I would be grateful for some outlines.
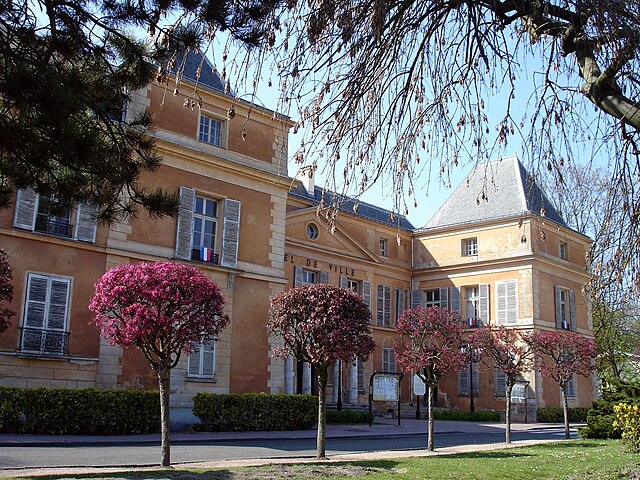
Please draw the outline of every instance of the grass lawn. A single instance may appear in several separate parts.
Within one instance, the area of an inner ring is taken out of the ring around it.
[[[141,471],[124,473],[81,475],[61,475],[42,477],[38,479],[94,479],[127,480],[149,479],[160,480],[266,480],[313,479],[414,480],[468,479],[473,480],[500,479],[534,480],[556,479],[589,480],[640,479],[640,454],[624,453],[619,441],[591,441],[578,440],[476,453],[341,463],[311,463],[291,465],[273,465],[261,467],[200,470],[179,468],[170,470]]]

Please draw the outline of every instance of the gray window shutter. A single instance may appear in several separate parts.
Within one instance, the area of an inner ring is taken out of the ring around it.
[[[385,286],[384,289],[384,326],[391,326],[391,286]]]
[[[504,282],[500,282],[496,284],[496,321],[498,325],[502,325],[506,324],[507,320],[507,284]]]
[[[215,341],[209,341],[208,343],[201,346],[202,352],[202,373],[203,377],[210,378],[214,377],[215,369]]]
[[[422,290],[411,290],[411,308],[416,308],[419,306],[423,305],[423,300],[422,302],[423,294]]]
[[[556,285],[555,288],[555,306],[556,324],[556,328],[562,328],[561,302],[561,296],[560,292],[561,290],[560,286]]]
[[[40,329],[45,328],[45,311],[47,298],[48,284],[47,278],[31,274],[28,276],[28,286],[26,308],[24,320],[25,327],[30,328],[36,328]]]
[[[406,308],[407,290],[403,289],[396,289],[396,323]]]
[[[329,272],[325,271],[320,271],[319,274],[319,283],[324,284],[328,284],[329,282]]]
[[[202,346],[198,344],[198,348],[194,348],[194,349],[191,353],[188,358],[188,376],[200,376],[201,350]]]
[[[224,209],[224,228],[221,265],[226,267],[235,268],[237,265],[238,244],[239,236],[241,203],[238,200],[226,199]]]
[[[496,389],[495,394],[498,397],[506,397],[506,376],[501,370],[497,369],[495,371],[495,385]]]
[[[479,299],[478,306],[480,321],[480,326],[488,325],[489,319],[489,288],[488,284],[479,284]]]
[[[577,330],[576,329],[576,311],[575,298],[575,294],[574,290],[569,290],[569,309],[570,325],[569,329],[573,331]]]
[[[439,293],[440,303],[439,307],[442,308],[448,308],[449,304],[448,303],[448,288],[444,287],[439,289]]]
[[[47,323],[47,328],[64,331],[66,326],[67,311],[69,288],[69,280],[62,280],[52,279],[50,285],[49,308]]]
[[[460,288],[458,287],[453,286],[449,288],[450,307],[451,309],[459,312],[461,311],[460,294]]]
[[[35,221],[38,195],[33,189],[28,188],[17,190],[14,217],[14,227],[25,229],[33,231],[35,226]]]
[[[297,264],[294,268],[294,287],[302,285],[303,281],[303,270],[302,266],[298,265]]]
[[[342,288],[348,288],[348,277],[341,275],[339,278],[339,286]]]
[[[377,303],[376,307],[377,315],[377,326],[383,326],[384,324],[384,285],[377,285]]]
[[[464,369],[458,372],[458,395],[465,396],[469,396],[469,369],[467,365]]]
[[[371,308],[371,283],[368,281],[362,281],[362,294],[364,303],[370,308]]]
[[[506,319],[507,323],[517,323],[518,318],[517,299],[518,284],[517,279],[506,283],[506,302],[507,310]]]
[[[176,245],[175,256],[178,258],[187,259],[191,259],[192,233],[192,228],[195,199],[195,190],[181,185],[179,197],[179,207],[177,223]]]
[[[94,243],[96,238],[97,222],[96,215],[97,217],[97,205],[86,203],[78,203],[76,211],[76,219],[75,238],[76,240]]]
[[[365,390],[364,373],[364,364],[362,360],[358,358],[356,361],[357,361],[357,388],[359,392],[363,392]]]

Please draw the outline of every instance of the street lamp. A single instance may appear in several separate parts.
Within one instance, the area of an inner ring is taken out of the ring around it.
[[[342,362],[343,361],[339,360],[337,361],[338,373],[337,398],[337,406],[336,404],[337,411],[341,411],[342,409]]]
[[[469,384],[470,400],[469,411],[473,414],[475,410],[474,399],[473,376],[474,370],[473,365],[479,361],[480,353],[480,348],[475,346],[469,342],[463,342],[460,347],[460,351],[465,358],[465,361],[469,363]]]

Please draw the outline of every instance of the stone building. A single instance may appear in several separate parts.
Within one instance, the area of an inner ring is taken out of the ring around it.
[[[203,346],[172,370],[172,406],[188,410],[195,392],[228,392],[307,393],[315,391],[311,368],[273,358],[266,325],[270,298],[283,290],[302,283],[328,282],[358,291],[371,308],[376,351],[368,361],[335,366],[329,390],[332,402],[366,405],[370,374],[375,371],[394,371],[394,324],[404,309],[414,305],[445,305],[459,310],[471,329],[490,322],[521,329],[573,329],[590,336],[592,329],[589,302],[580,293],[589,276],[585,258],[590,240],[569,228],[515,157],[478,166],[423,228],[415,228],[407,219],[375,206],[347,199],[331,223],[318,208],[330,193],[314,185],[314,170],[305,168],[292,179],[287,171],[289,118],[225,94],[223,85],[210,64],[195,55],[188,55],[180,81],[180,95],[176,96],[166,86],[152,85],[130,96],[127,116],[149,108],[154,118],[153,136],[163,160],[160,170],[142,181],[180,194],[180,210],[177,218],[151,219],[144,213],[110,226],[96,225],[90,205],[69,205],[64,212],[51,210],[51,200],[30,190],[18,190],[13,206],[0,212],[0,246],[8,252],[14,273],[15,297],[11,307],[17,314],[10,329],[0,336],[0,385],[31,387],[155,388],[158,382],[140,352],[110,346],[101,340],[87,307],[97,278],[114,265],[139,261],[172,259],[196,265],[219,284],[232,322],[215,345]],[[473,369],[476,408],[501,408],[504,403],[504,383],[498,372],[479,373]],[[443,379],[438,400],[443,407],[468,408],[470,370]],[[537,406],[559,404],[559,389],[533,374],[523,380],[517,397]],[[578,378],[571,383],[571,403],[587,406],[593,398],[592,379]],[[411,381],[403,380],[402,402],[414,402]],[[185,98],[198,100],[192,108]]]

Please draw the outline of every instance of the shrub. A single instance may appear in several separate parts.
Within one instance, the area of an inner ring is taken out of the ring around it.
[[[334,411],[330,410],[326,412],[326,419],[327,423],[332,424],[347,424],[364,423],[368,423],[369,419],[369,415],[368,412],[359,410],[348,410]]]
[[[621,441],[628,451],[635,453],[640,452],[640,411],[637,405],[627,405],[622,403],[614,406],[615,419],[613,425],[615,428],[621,432]]]
[[[588,438],[596,438],[600,439],[609,438],[621,438],[621,432],[614,428],[615,414],[613,409],[614,405],[621,403],[629,405],[640,405],[640,384],[634,383],[629,383],[618,380],[613,380],[603,387],[602,398],[594,402],[587,416],[587,427],[579,430],[579,434],[583,437]]]
[[[563,409],[560,407],[541,407],[537,409],[537,418],[539,423],[564,423],[564,418]],[[586,407],[575,407],[568,409],[569,422],[576,422],[585,423],[589,409]]]
[[[193,414],[200,419],[201,423],[197,428],[202,431],[256,431],[309,429],[317,420],[317,397],[310,395],[257,394],[220,394],[198,393],[194,398]]]
[[[15,433],[75,435],[108,435],[153,433],[159,431],[159,404],[157,391],[28,388],[0,387],[0,433]]]
[[[463,410],[449,409],[439,409],[434,411],[434,420],[468,421],[497,422],[501,420],[500,412],[482,410],[472,413]]]

